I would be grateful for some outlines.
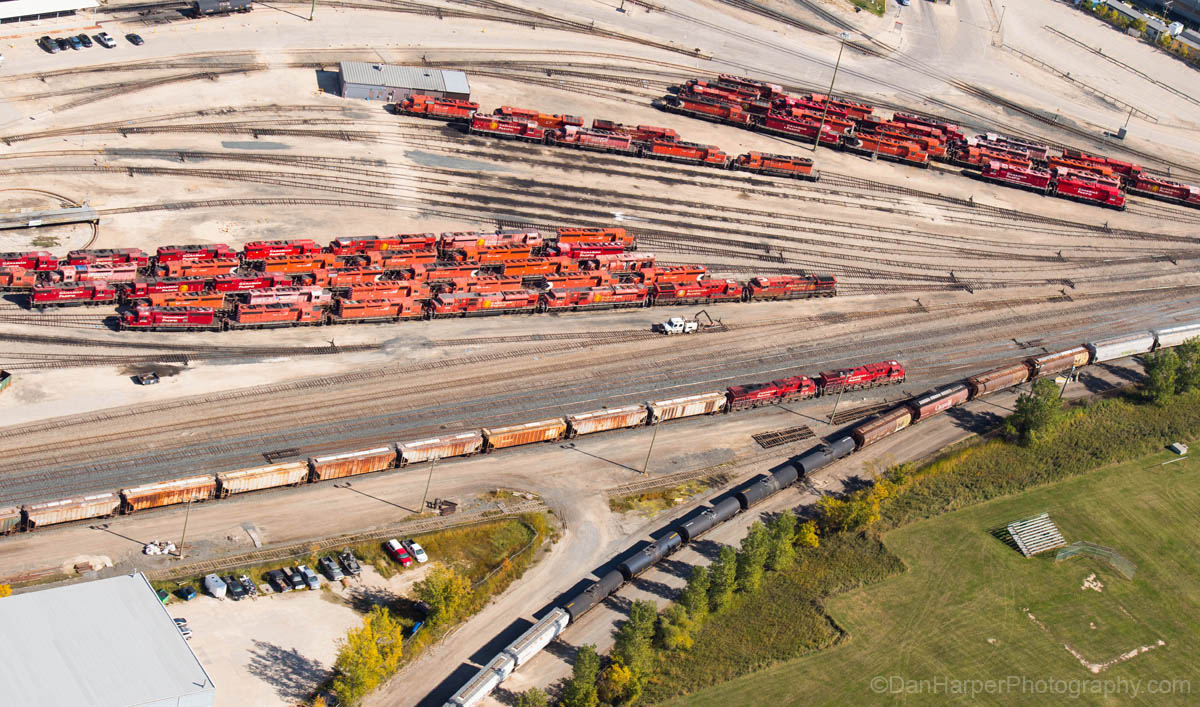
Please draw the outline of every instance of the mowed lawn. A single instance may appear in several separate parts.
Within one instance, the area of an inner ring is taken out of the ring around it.
[[[1165,453],[903,527],[884,536],[885,545],[903,559],[909,570],[884,582],[835,597],[826,608],[850,636],[841,645],[728,682],[675,702],[704,705],[937,703],[1040,704],[1066,701],[1075,693],[1082,704],[1129,703],[1135,689],[1141,690],[1134,701],[1149,704],[1200,704],[1200,462],[1189,459],[1161,465],[1175,456]],[[1055,564],[1053,551],[1028,560],[990,533],[994,528],[1048,511],[1069,542],[1083,540],[1114,548],[1138,566],[1131,582],[1101,561],[1078,557]],[[1155,647],[1094,674],[1064,647],[1069,645],[1090,663],[1104,663],[1143,646]],[[1107,697],[1078,691],[1103,688],[1102,683],[1078,681],[1110,681],[1109,688],[1125,692]],[[1190,685],[1156,684],[1161,694],[1148,694],[1150,680],[1184,680]],[[1104,588],[1099,592],[1082,586],[1092,573]]]

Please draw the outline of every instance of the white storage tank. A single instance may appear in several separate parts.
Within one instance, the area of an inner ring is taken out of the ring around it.
[[[1149,330],[1126,335],[1093,341],[1085,345],[1092,354],[1091,363],[1104,362],[1150,352],[1154,348],[1155,336]]]

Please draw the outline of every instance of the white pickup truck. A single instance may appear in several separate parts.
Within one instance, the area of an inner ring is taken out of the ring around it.
[[[686,320],[680,317],[672,317],[664,322],[653,325],[652,330],[663,333],[667,335],[695,333],[699,327],[699,323],[694,320]]]

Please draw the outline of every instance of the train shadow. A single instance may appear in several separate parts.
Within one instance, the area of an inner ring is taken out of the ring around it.
[[[957,427],[979,434],[992,430],[1003,422],[1002,416],[990,410],[971,410],[960,406],[952,408],[945,413],[955,422]]]

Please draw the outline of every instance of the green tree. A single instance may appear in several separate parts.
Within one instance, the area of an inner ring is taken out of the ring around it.
[[[1174,349],[1179,362],[1176,379],[1176,391],[1180,394],[1200,389],[1200,336],[1189,340]]]
[[[797,533],[796,544],[801,547],[810,548],[817,548],[819,545],[818,527],[816,521],[810,520],[800,526]]]
[[[535,687],[518,694],[516,702],[516,707],[548,707],[548,698],[545,692],[540,689]]]
[[[465,577],[458,574],[453,568],[438,566],[431,571],[424,580],[417,583],[414,588],[417,596],[430,607],[429,620],[431,624],[443,624],[452,623],[458,619],[471,593],[470,581]]]
[[[649,670],[653,655],[652,645],[657,617],[657,607],[653,602],[645,600],[633,601],[630,609],[629,618],[618,631],[611,654],[613,660],[621,663],[639,676],[644,675]]]
[[[393,617],[385,607],[377,606],[364,618],[361,626],[350,630],[346,638],[339,641],[339,650],[335,663],[336,675],[332,684],[340,702],[347,705],[355,705],[369,692],[396,670],[402,654],[403,625]]]
[[[674,604],[659,616],[656,637],[658,644],[668,650],[687,650],[691,648],[694,642],[692,635],[694,630],[694,623],[687,611],[681,604]]]
[[[1005,421],[1004,431],[1009,438],[1018,440],[1023,444],[1029,444],[1037,440],[1060,417],[1062,410],[1059,387],[1051,379],[1040,379],[1033,384],[1031,393],[1020,395],[1017,400],[1014,413]]]
[[[709,612],[709,600],[708,595],[710,580],[710,574],[708,568],[698,566],[693,568],[687,584],[680,595],[679,602],[687,611],[690,617],[696,622],[701,622],[706,618]]]
[[[1180,364],[1179,355],[1172,349],[1161,350],[1144,356],[1144,368],[1147,379],[1145,386],[1146,396],[1152,401],[1159,405],[1165,405],[1175,393]]]
[[[596,651],[595,646],[589,644],[581,647],[577,653],[573,666],[572,677],[565,683],[560,703],[562,707],[596,707],[598,700],[596,681],[600,670],[600,657]]]
[[[790,509],[785,509],[769,522],[768,526],[770,535],[769,551],[766,562],[767,569],[777,571],[791,566],[795,558],[795,545],[797,526],[797,518]]]
[[[731,546],[723,546],[716,561],[712,563],[709,569],[709,607],[712,613],[719,613],[725,610],[732,600],[734,591],[736,587],[737,557],[736,551]]]
[[[741,545],[741,549],[737,554],[737,583],[740,590],[748,592],[757,591],[761,586],[764,569],[770,550],[770,536],[764,525],[756,520],[751,526]]]
[[[613,662],[604,670],[599,679],[597,689],[599,701],[607,705],[621,706],[634,704],[640,696],[642,690],[641,679],[631,670],[620,663]]]

